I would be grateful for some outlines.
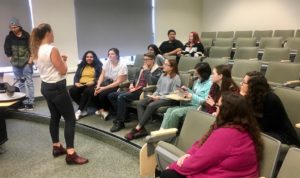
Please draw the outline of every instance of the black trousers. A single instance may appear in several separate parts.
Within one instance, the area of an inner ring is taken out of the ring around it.
[[[175,170],[168,169],[163,171],[162,171],[160,175],[160,178],[184,178],[187,176],[184,176],[176,172]]]
[[[65,123],[64,134],[67,148],[74,148],[74,144],[75,124],[75,115],[73,106],[69,95],[66,86],[66,80],[63,80],[56,83],[48,83],[42,82],[41,87],[41,92],[42,94],[45,98],[46,99],[51,116],[50,125],[50,132],[53,144],[59,142],[59,124],[61,116],[63,116]]]
[[[91,96],[93,96],[95,86],[94,85],[92,86],[85,86],[79,87],[73,86],[73,87],[69,89],[69,92],[71,97],[78,105],[78,109],[82,111],[83,110],[84,110],[87,105],[89,100],[90,100]]]
[[[115,88],[110,88],[100,92],[99,94],[93,97],[92,98],[93,101],[97,108],[97,110],[102,109],[106,110],[107,112],[110,109],[111,105],[110,100],[109,102],[108,96],[110,93],[115,92],[118,90],[118,87],[113,87]]]
[[[4,118],[0,118],[0,145],[4,143],[8,140],[7,136],[6,123],[5,119]],[[2,114],[1,112],[0,114]]]

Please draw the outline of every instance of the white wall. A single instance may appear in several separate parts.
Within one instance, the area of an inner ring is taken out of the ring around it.
[[[203,9],[202,13],[201,20],[199,20],[203,22],[201,30],[204,31],[241,30],[264,30],[287,29],[300,29],[300,19],[299,21],[300,13],[300,0],[203,0]]]
[[[177,39],[181,40],[183,43],[187,42],[189,33],[192,31],[200,32],[201,28],[201,20],[202,0],[155,0],[155,23],[156,21],[155,28],[155,44],[160,45],[162,41],[168,40],[167,32],[170,28],[176,30],[177,34]]]
[[[41,23],[46,23],[50,24],[53,30],[54,34],[54,45],[57,46],[60,52],[68,56],[68,66],[75,67],[78,63],[78,50],[77,43],[75,15],[74,0],[32,0],[32,9],[33,13],[34,27]]]

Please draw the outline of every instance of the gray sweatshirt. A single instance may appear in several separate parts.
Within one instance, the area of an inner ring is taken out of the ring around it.
[[[177,89],[177,87],[181,87],[181,81],[179,75],[174,76],[176,77],[170,78],[169,76],[162,74],[159,79],[157,84],[157,88],[153,95],[156,95],[161,96],[161,99],[167,99],[164,97]]]

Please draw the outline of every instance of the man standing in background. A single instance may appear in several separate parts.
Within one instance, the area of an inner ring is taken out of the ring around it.
[[[14,74],[16,80],[25,79],[19,81],[19,88],[21,92],[26,93],[27,96],[19,108],[19,110],[33,110],[34,98],[34,89],[32,76],[33,72],[33,64],[31,59],[30,61],[30,53],[29,44],[30,36],[28,32],[24,31],[20,24],[18,19],[12,18],[9,23],[10,32],[6,37],[4,47],[5,53],[10,61],[12,65]]]

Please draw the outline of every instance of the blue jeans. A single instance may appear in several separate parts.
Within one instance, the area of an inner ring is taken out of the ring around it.
[[[18,86],[21,92],[26,93],[27,97],[26,98],[23,102],[23,104],[33,104],[34,102],[34,88],[32,76],[33,74],[33,65],[31,64],[27,64],[23,67],[14,67],[13,65],[13,70],[15,77],[16,81],[17,80],[21,78],[24,78],[25,80],[25,82],[19,82],[19,86]]]

